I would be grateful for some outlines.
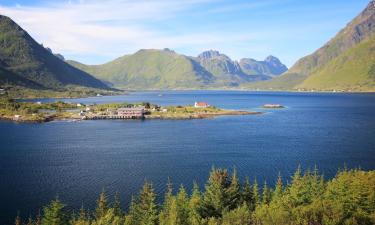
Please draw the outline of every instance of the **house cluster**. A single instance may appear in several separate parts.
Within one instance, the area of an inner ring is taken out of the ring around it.
[[[90,107],[86,106],[85,110],[80,111],[79,115],[83,118],[81,119],[131,119],[144,118],[145,113],[145,107],[141,106],[135,107],[124,107],[116,109],[109,108],[104,112],[97,112],[93,111]]]

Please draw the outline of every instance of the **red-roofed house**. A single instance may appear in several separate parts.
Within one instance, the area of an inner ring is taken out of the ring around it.
[[[205,108],[209,107],[209,104],[205,102],[195,102],[194,107],[197,108]]]

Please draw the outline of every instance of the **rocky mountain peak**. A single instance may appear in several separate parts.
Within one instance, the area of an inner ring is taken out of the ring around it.
[[[209,59],[218,57],[222,55],[219,51],[215,50],[207,50],[209,51],[205,51],[198,55],[198,58],[203,59]]]
[[[266,62],[273,63],[281,64],[281,61],[276,57],[271,55],[267,57],[266,57],[264,61]]]

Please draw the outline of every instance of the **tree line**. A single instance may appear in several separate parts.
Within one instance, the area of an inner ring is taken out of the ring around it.
[[[202,192],[195,182],[190,196],[183,185],[174,192],[172,183],[168,181],[163,203],[159,204],[152,183],[146,182],[137,195],[132,197],[130,205],[125,212],[121,206],[118,193],[110,202],[104,190],[100,195],[97,201],[97,205],[94,211],[87,210],[82,207],[78,212],[71,211],[58,199],[53,200],[50,204],[44,207],[41,213],[34,218],[29,218],[24,222],[18,215],[15,221],[15,225],[158,225],[283,225],[287,224],[296,225],[368,225],[375,224],[375,171],[365,171],[357,169],[351,170],[339,170],[335,177],[326,181],[317,169],[305,171],[303,174],[299,167],[288,182],[284,182],[279,174],[276,184],[271,188],[266,182],[260,186],[256,180],[252,182],[247,178],[241,183],[235,169],[231,174],[225,169],[213,168]]]

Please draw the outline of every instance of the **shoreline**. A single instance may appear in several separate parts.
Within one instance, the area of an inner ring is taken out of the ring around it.
[[[76,122],[80,121],[97,120],[121,120],[125,121],[130,120],[182,120],[205,119],[211,119],[222,116],[233,116],[256,115],[260,115],[265,114],[265,112],[249,111],[243,111],[230,110],[222,112],[214,113],[210,113],[190,114],[173,116],[169,115],[146,115],[142,118],[115,119],[98,119],[100,118],[92,119],[85,119],[74,117],[64,117],[52,116],[48,118],[40,119],[15,119],[7,117],[0,117],[0,121],[6,121],[20,123],[44,123],[56,121],[69,121]]]

